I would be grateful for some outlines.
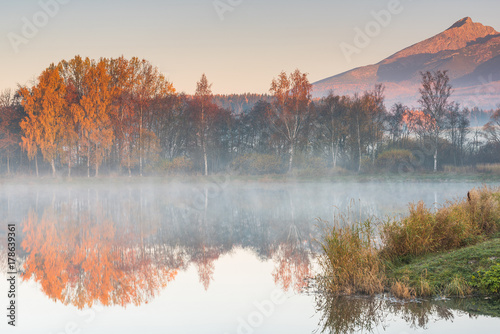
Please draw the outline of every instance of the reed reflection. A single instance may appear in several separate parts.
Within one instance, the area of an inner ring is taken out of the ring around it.
[[[413,329],[425,329],[431,324],[437,321],[452,321],[458,316],[466,315],[473,318],[484,315],[500,317],[498,306],[499,300],[481,299],[456,299],[435,301],[431,300],[425,300],[409,302],[403,302],[382,297],[338,296],[319,294],[316,296],[317,306],[317,311],[321,313],[321,319],[319,333],[335,333],[376,332],[380,329],[385,329],[390,326],[390,320],[400,318]]]

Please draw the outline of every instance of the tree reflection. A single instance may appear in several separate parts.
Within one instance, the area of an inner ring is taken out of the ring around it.
[[[177,270],[157,261],[153,251],[134,243],[131,231],[118,233],[114,223],[110,218],[102,214],[101,210],[77,212],[76,216],[67,206],[57,213],[52,209],[47,209],[40,219],[34,212],[30,212],[23,225],[24,239],[21,246],[28,254],[24,264],[23,280],[32,278],[41,284],[42,291],[53,300],[59,300],[66,304],[71,304],[79,308],[90,307],[96,302],[106,306],[113,305],[125,306],[129,304],[139,305],[149,301],[176,276]]]
[[[276,263],[275,268],[272,274],[276,285],[280,285],[284,291],[288,291],[291,287],[295,292],[299,292],[307,286],[307,279],[311,277],[311,271],[310,252],[306,247],[307,241],[300,239],[296,225],[291,225],[286,242],[283,242],[278,245],[274,253],[273,258]]]
[[[389,325],[388,319],[398,317],[405,321],[413,329],[426,329],[429,324],[439,320],[453,321],[457,315],[465,314],[474,317],[481,314],[500,316],[500,312],[491,312],[498,308],[498,300],[472,299],[455,299],[443,301],[420,300],[422,301],[403,302],[383,297],[336,296],[319,293],[316,297],[317,305],[317,311],[321,313],[320,328],[321,333],[340,333],[373,332],[378,328],[386,329]]]
[[[216,248],[208,248],[204,246],[199,251],[194,254],[192,260],[196,267],[198,272],[199,277],[199,281],[203,284],[205,290],[208,290],[210,283],[213,279],[213,277],[215,266],[215,261],[220,257],[220,251]]]
[[[22,255],[25,259],[24,280],[32,278],[40,283],[42,291],[53,299],[82,308],[97,302],[104,305],[138,305],[152,300],[167,283],[174,278],[177,271],[186,270],[192,265],[197,269],[200,284],[207,290],[213,280],[217,261],[234,249],[245,249],[253,251],[261,262],[274,261],[273,277],[277,285],[286,290],[301,292],[311,274],[311,262],[313,231],[309,203],[292,199],[299,194],[283,189],[276,191],[263,190],[246,192],[222,190],[213,197],[205,186],[199,189],[178,187],[178,192],[159,187],[122,187],[120,191],[109,190],[104,187],[72,188],[62,191],[51,188],[43,188],[30,194],[29,200],[19,210],[24,228],[22,239]],[[188,205],[195,190],[200,193],[200,205],[193,207]],[[289,208],[282,205],[285,200],[291,204]]]

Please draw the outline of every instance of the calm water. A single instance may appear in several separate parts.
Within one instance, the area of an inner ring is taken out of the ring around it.
[[[314,259],[319,250],[314,240],[319,237],[318,218],[329,221],[339,211],[351,206],[362,215],[394,215],[405,210],[407,203],[421,199],[431,206],[465,195],[467,191],[478,184],[464,183],[427,184],[423,183],[273,184],[238,184],[215,178],[204,184],[119,185],[66,186],[8,185],[0,188],[1,245],[5,243],[5,227],[7,223],[16,223],[18,244],[17,257],[23,272],[17,286],[18,326],[14,332],[3,319],[0,332],[31,333],[164,333],[307,333],[373,329],[377,332],[398,333],[427,330],[436,333],[444,331],[467,332],[472,329],[489,332],[500,326],[500,319],[474,313],[469,306],[458,305],[455,301],[404,305],[382,298],[326,299],[314,293],[314,285],[310,279],[315,273]],[[0,285],[1,297],[8,290],[4,273]],[[6,251],[2,249],[2,273],[6,272]]]

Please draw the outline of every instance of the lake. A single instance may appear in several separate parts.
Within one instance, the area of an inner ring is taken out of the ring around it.
[[[487,300],[471,301],[444,300],[402,304],[386,296],[374,298],[328,298],[318,295],[314,289],[315,257],[321,250],[315,240],[321,237],[320,220],[331,221],[336,214],[350,210],[360,216],[394,216],[404,212],[408,203],[421,200],[432,207],[466,195],[478,183],[383,183],[240,183],[224,177],[213,177],[203,183],[122,184],[109,181],[46,185],[25,183],[0,185],[0,202],[2,273],[0,288],[2,305],[7,305],[7,254],[5,247],[7,223],[15,225],[17,244],[16,256],[19,272],[16,289],[17,327],[13,330],[4,319],[0,325],[2,333],[115,333],[287,333],[342,332],[365,329],[390,333],[451,331],[458,334],[475,331],[491,332],[500,327],[500,319],[480,310],[495,308],[495,302]]]

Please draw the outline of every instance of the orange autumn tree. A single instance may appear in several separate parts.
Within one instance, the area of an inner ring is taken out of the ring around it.
[[[114,135],[110,118],[113,95],[113,89],[111,85],[111,78],[107,70],[107,61],[102,59],[98,62],[92,61],[83,78],[83,95],[79,103],[72,106],[72,112],[80,125],[83,136],[81,144],[83,148],[84,155],[87,157],[87,176],[90,177],[90,165],[92,161],[95,168],[95,176],[99,175],[99,167],[103,160],[105,154],[111,147],[113,143]]]
[[[135,136],[137,132],[137,117],[132,94],[132,90],[134,83],[134,69],[130,61],[126,59],[123,56],[109,61],[109,70],[112,84],[115,90],[114,106],[112,109],[112,119],[114,130],[120,166],[126,168],[131,178],[131,169],[139,163],[137,157],[134,153],[138,150],[135,149]]]
[[[20,124],[23,133],[22,146],[28,153],[28,155],[31,159],[36,158],[37,149],[39,148],[45,160],[51,164],[53,177],[56,173],[55,160],[57,156],[58,142],[61,134],[62,116],[66,109],[66,87],[59,71],[61,69],[52,64],[49,68],[42,72],[38,80],[38,84],[30,89],[24,87],[20,88],[19,93],[22,98],[21,103],[28,115]]]
[[[21,245],[28,255],[24,264],[23,280],[33,279],[41,284],[42,290],[49,298],[73,305],[79,308],[90,307],[97,302],[104,306],[117,305],[125,306],[129,304],[139,305],[148,302],[157,295],[166,284],[175,278],[177,271],[159,263],[155,257],[136,245],[131,235],[118,233],[114,223],[108,218],[103,216],[98,209],[96,215],[91,215],[89,211],[80,212],[78,221],[73,220],[75,213],[64,207],[58,215],[51,209],[46,210],[40,220],[32,211],[23,223],[23,230],[25,237]]]
[[[405,125],[408,133],[412,132],[418,135],[422,138],[426,134],[431,133],[436,125],[435,120],[421,110],[405,110],[403,114],[402,121]]]

